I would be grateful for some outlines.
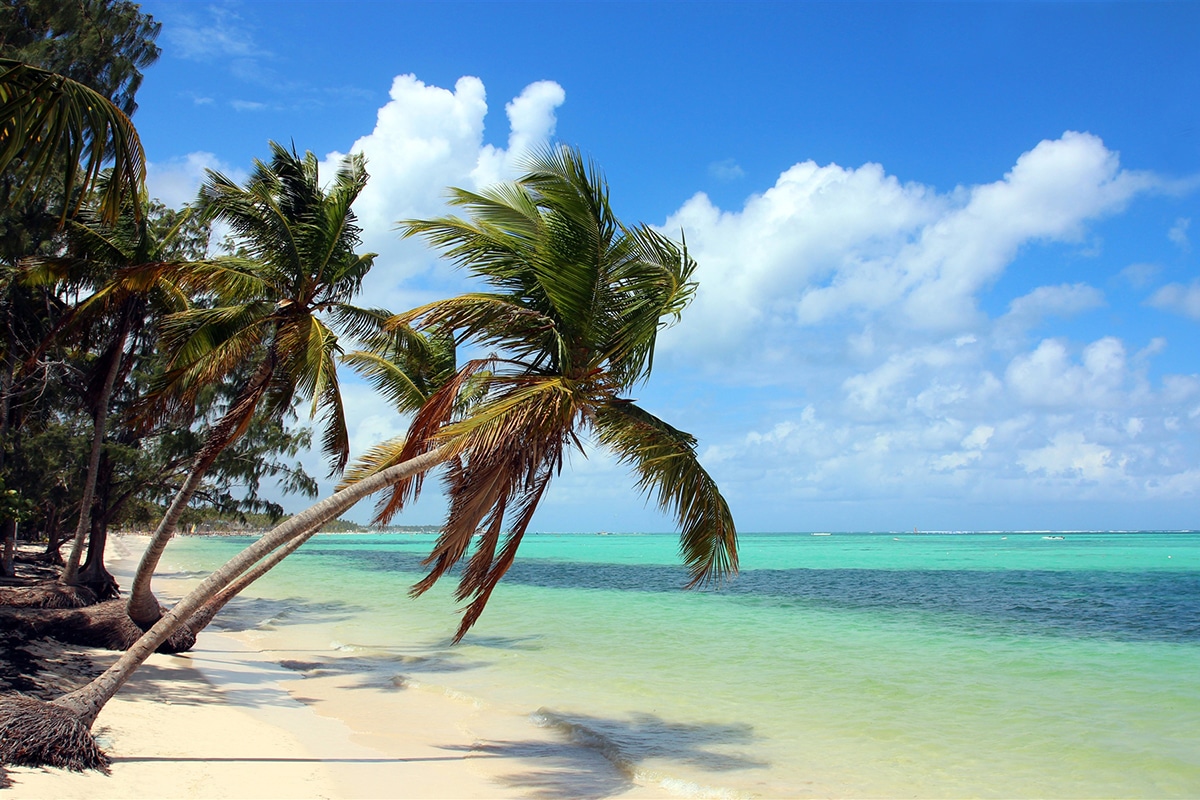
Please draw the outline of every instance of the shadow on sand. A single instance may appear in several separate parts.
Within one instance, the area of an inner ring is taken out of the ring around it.
[[[652,714],[637,714],[625,719],[561,714],[542,709],[534,717],[560,735],[561,742],[548,742],[539,740],[478,742],[469,749],[470,755],[517,759],[533,767],[501,776],[502,783],[535,799],[568,797],[595,800],[620,794],[635,786],[633,778],[647,762],[653,761],[656,769],[675,763],[713,775],[740,770],[766,768],[769,763],[727,750],[731,745],[743,750],[757,741],[752,726],[745,724],[700,724],[672,722]]]
[[[336,600],[320,602],[296,598],[275,599],[239,596],[223,608],[212,624],[213,630],[236,633],[281,623],[298,624],[336,622],[350,619],[366,610],[365,606]]]

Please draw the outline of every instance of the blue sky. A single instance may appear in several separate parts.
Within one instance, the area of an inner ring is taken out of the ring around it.
[[[655,375],[637,397],[650,410],[695,435],[743,530],[1200,528],[1200,3],[587,3],[155,2],[142,3],[163,24],[161,60],[147,71],[135,119],[149,154],[152,192],[175,204],[190,199],[208,167],[241,177],[275,138],[334,163],[345,152],[364,151],[372,179],[357,205],[367,250],[379,253],[363,302],[399,310],[468,288],[463,279],[417,242],[397,240],[396,220],[442,214],[445,186],[473,187],[515,176],[520,153],[551,139],[578,145],[604,167],[619,215],[688,236],[701,289],[680,324],[663,334]],[[599,451],[571,462],[534,519],[537,530],[668,530],[672,523],[633,491],[631,477]],[[346,379],[355,450],[403,430],[403,422],[359,383]],[[400,522],[438,523],[442,509],[434,491]]]

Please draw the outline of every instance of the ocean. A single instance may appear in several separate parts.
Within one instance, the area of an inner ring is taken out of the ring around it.
[[[718,590],[684,591],[676,537],[664,534],[531,534],[478,624],[460,645],[449,645],[458,621],[450,577],[421,599],[408,598],[433,535],[319,535],[223,611],[213,628],[241,632],[299,672],[336,657],[383,687],[443,691],[600,751],[625,774],[683,797],[1200,797],[1200,532],[934,533],[742,534],[740,574]],[[214,568],[250,540],[185,536],[170,545],[167,558],[182,574]]]

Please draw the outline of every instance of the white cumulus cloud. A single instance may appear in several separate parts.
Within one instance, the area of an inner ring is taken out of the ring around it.
[[[1113,337],[1105,337],[1084,347],[1079,363],[1073,359],[1064,341],[1057,339],[1044,339],[1032,353],[1020,355],[1012,360],[1006,374],[1006,381],[1013,392],[1025,405],[1046,407],[1050,406],[1097,407],[1106,406],[1114,402],[1127,377],[1125,348],[1121,341]]]
[[[1001,275],[1022,246],[1039,241],[1081,241],[1087,222],[1120,211],[1133,196],[1158,185],[1154,177],[1121,168],[1118,155],[1092,134],[1068,132],[1058,139],[1044,141],[1019,157],[1011,170],[999,180],[942,194],[918,183],[903,184],[875,163],[852,169],[803,161],[784,172],[770,190],[750,197],[739,211],[720,210],[704,193],[695,195],[665,221],[664,232],[684,230],[699,265],[700,289],[694,306],[669,342],[695,348],[731,347],[773,325],[801,340],[802,328],[851,316],[890,314],[912,329],[963,330],[979,324],[978,295]],[[1081,286],[1052,297],[1033,298],[1028,302],[1072,299],[1076,306],[1096,303],[1096,295]]]
[[[1041,448],[1023,451],[1018,462],[1030,473],[1039,472],[1049,476],[1079,477],[1087,481],[1101,481],[1112,478],[1118,467],[1112,463],[1113,455],[1110,449],[1087,441],[1081,432],[1064,432],[1056,435],[1050,444]]]
[[[222,173],[240,183],[249,175],[246,169],[222,163],[213,153],[198,151],[162,162],[148,162],[147,167],[147,183],[150,196],[160,200],[169,207],[176,208],[195,200],[200,186],[206,176],[206,169]]]
[[[452,90],[423,83],[411,74],[394,78],[388,103],[378,110],[374,131],[356,140],[347,151],[364,153],[370,178],[354,207],[364,232],[363,250],[380,254],[368,278],[364,294],[374,304],[400,311],[418,299],[404,283],[409,279],[432,268],[437,258],[419,241],[402,242],[396,229],[398,221],[446,214],[447,187],[455,186],[472,189],[515,176],[520,158],[548,142],[556,125],[555,109],[564,102],[565,94],[559,85],[544,80],[530,85],[506,106],[510,129],[507,148],[498,148],[483,142],[488,108],[484,83],[476,77],[460,77]],[[322,164],[323,174],[330,174],[344,154],[333,151]]]

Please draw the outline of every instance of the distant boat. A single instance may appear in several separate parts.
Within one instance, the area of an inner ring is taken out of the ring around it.
[[[1051,536],[1043,536],[1042,538],[1045,540],[1062,540],[1065,538],[1060,535],[1053,535]]]

